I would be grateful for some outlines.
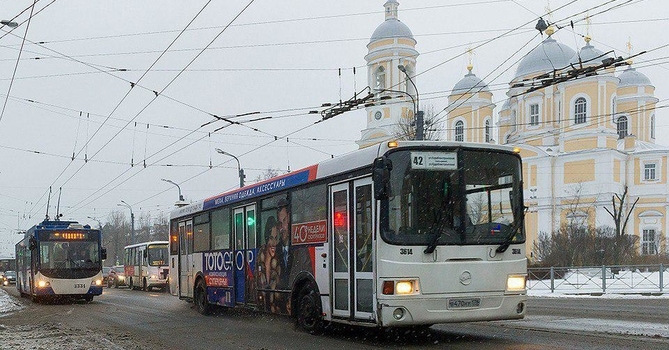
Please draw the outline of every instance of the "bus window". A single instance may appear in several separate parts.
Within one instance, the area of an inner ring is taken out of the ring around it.
[[[209,216],[209,212],[194,217],[194,229],[193,246],[194,252],[206,251],[210,249],[210,239]]]
[[[211,212],[211,236],[212,249],[218,250],[221,249],[230,249],[230,210],[227,208],[216,210]]]

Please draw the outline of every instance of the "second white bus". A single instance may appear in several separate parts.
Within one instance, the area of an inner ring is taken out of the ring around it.
[[[155,288],[165,290],[168,286],[169,271],[168,264],[168,241],[153,241],[129,245],[124,248],[124,270],[126,282],[130,289],[139,289],[149,291]]]

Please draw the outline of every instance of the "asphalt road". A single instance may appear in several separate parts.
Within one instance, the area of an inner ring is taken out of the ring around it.
[[[647,298],[639,299],[567,298],[531,298],[528,303],[528,316],[525,320],[435,325],[427,331],[404,330],[388,331],[339,326],[330,328],[322,335],[310,335],[295,329],[293,321],[285,317],[245,311],[219,310],[212,316],[200,316],[191,305],[168,294],[105,288],[104,294],[90,303],[77,302],[34,304],[27,299],[19,300],[26,306],[22,310],[0,319],[0,340],[11,332],[35,338],[32,347],[42,339],[46,350],[59,341],[76,345],[70,348],[129,349],[353,349],[388,348],[415,349],[663,349],[669,349],[669,299]],[[17,296],[15,288],[4,288],[10,295]]]

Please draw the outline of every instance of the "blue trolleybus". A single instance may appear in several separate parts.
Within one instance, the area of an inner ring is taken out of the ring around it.
[[[250,308],[294,316],[299,326],[308,331],[315,331],[328,321],[375,327],[425,326],[437,323],[485,320],[515,319],[524,317],[526,297],[526,267],[522,170],[520,155],[510,147],[481,144],[425,141],[399,141],[379,144],[259,183],[208,198],[171,212],[170,259],[171,291],[182,299],[194,302],[198,311],[207,314],[213,305]]]
[[[106,258],[106,250],[100,246],[102,239],[100,230],[71,221],[52,221],[46,220],[29,229],[25,234],[23,240],[16,244],[17,280],[17,288],[22,296],[29,296],[36,302],[49,298],[64,297],[76,298],[91,301],[93,297],[102,294],[102,260]]]

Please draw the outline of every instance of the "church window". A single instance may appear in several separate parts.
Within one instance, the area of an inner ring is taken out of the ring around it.
[[[619,138],[620,139],[621,139],[625,138],[628,134],[628,120],[626,116],[622,116],[618,118],[617,123],[617,131]]]
[[[586,122],[587,104],[587,102],[585,98],[581,97],[578,97],[574,103],[574,123],[577,124],[581,124]]]
[[[531,104],[530,107],[530,125],[534,126],[539,125],[539,105],[537,104]]]
[[[490,142],[491,138],[490,121],[488,118],[485,122],[485,142]]]
[[[641,244],[642,246],[642,255],[653,255],[657,254],[656,229],[643,229],[642,234],[642,240]]]
[[[386,78],[385,71],[384,67],[380,66],[376,71],[375,78],[376,78],[375,87],[377,90],[381,90],[385,89],[386,84],[385,83]]]
[[[655,116],[654,113],[651,117],[650,126],[650,134],[652,139],[655,139]]]
[[[645,164],[644,165],[644,180],[646,181],[650,181],[657,180],[656,175],[656,164],[654,163],[647,163]]]
[[[459,142],[463,142],[464,140],[464,122],[462,121],[458,121],[455,123],[454,134],[454,140]]]

